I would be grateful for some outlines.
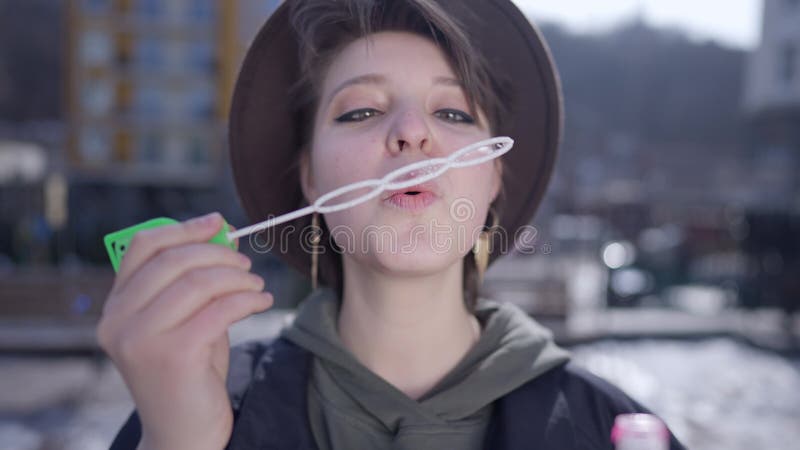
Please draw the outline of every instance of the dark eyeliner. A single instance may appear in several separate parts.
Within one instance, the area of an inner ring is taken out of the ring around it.
[[[373,108],[361,108],[355,110],[349,111],[334,119],[337,123],[360,122],[379,115],[381,114],[379,111]],[[359,119],[354,117],[359,114],[366,114],[369,113],[370,115]]]
[[[474,124],[475,122],[474,118],[470,115],[462,111],[456,109],[452,109],[446,108],[448,109],[442,109],[435,112],[438,114],[442,113],[447,114],[451,114],[457,115],[463,118],[460,120],[454,120],[443,118],[447,121],[453,123]]]

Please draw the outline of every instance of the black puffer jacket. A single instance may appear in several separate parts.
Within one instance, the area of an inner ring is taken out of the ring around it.
[[[614,419],[619,413],[650,412],[613,385],[570,363],[557,367],[504,396],[495,405],[484,448],[494,450],[586,450],[613,449],[610,434]],[[317,449],[307,418],[306,388],[313,356],[309,352],[285,339],[279,338],[271,342],[255,340],[232,349],[228,385],[235,421],[228,450]],[[141,426],[135,410],[119,432],[111,446],[111,450],[135,450],[140,438]],[[683,446],[671,435],[670,450],[683,450]]]

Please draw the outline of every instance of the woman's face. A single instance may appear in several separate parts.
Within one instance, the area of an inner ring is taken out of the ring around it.
[[[344,48],[332,62],[324,78],[311,141],[310,161],[302,161],[303,191],[310,202],[331,190],[356,181],[382,177],[390,171],[414,162],[436,157],[444,157],[468,144],[491,137],[483,114],[473,118],[470,114],[466,98],[443,52],[431,41],[415,34],[400,32],[380,32],[353,42]],[[345,259],[352,258],[369,267],[388,273],[432,273],[456,262],[470,250],[485,220],[489,206],[499,192],[501,181],[499,160],[475,166],[450,170],[422,187],[418,195],[400,194],[390,197],[386,191],[367,202],[346,210],[325,215],[326,222]]]

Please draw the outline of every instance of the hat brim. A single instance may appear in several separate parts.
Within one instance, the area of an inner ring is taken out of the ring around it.
[[[507,135],[515,140],[514,149],[501,157],[505,159],[504,187],[505,202],[500,224],[511,244],[519,228],[530,223],[545,192],[554,166],[562,128],[562,105],[559,80],[551,55],[541,34],[510,0],[460,0],[440,2],[440,6],[457,18],[486,59],[491,69],[503,71],[513,96],[508,115],[498,124],[497,135]],[[289,4],[285,1],[262,27],[246,54],[233,94],[229,127],[229,147],[235,184],[244,210],[252,221],[256,222],[295,210],[304,204],[296,162],[299,143],[299,133],[289,94],[290,88],[300,77],[298,45],[289,20]],[[304,274],[309,274],[310,256],[298,238],[275,242],[273,249],[289,264]],[[290,231],[298,232],[311,223],[309,216],[271,229],[271,236],[285,236]],[[329,273],[332,262],[321,260],[321,271]],[[501,254],[497,249],[490,257],[490,263]]]

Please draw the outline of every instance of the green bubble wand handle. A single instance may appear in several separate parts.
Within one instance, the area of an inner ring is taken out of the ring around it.
[[[127,228],[110,233],[104,236],[104,244],[112,264],[114,271],[118,272],[123,257],[127,250],[134,235],[139,231],[179,223],[177,220],[165,217],[158,217]],[[229,247],[236,250],[235,239],[229,239],[230,227],[226,221],[221,230],[209,240],[209,242]]]

